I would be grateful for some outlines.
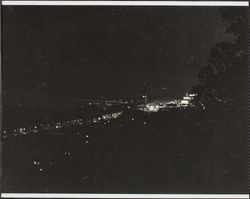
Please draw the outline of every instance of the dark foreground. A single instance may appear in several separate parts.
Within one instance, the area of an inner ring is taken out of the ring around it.
[[[125,112],[116,119],[108,121],[99,121],[89,124],[67,126],[66,128],[42,130],[38,132],[6,137],[2,139],[2,192],[49,192],[68,193],[72,192],[103,193],[247,193],[247,133],[245,115],[241,113],[232,113],[228,112],[218,116],[212,112],[205,112],[188,110],[145,114],[135,111]]]

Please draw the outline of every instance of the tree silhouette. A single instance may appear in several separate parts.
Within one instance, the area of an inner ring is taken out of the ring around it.
[[[209,55],[206,66],[202,68],[198,75],[199,79],[199,84],[194,87],[192,90],[198,94],[198,100],[202,102],[209,107],[211,107],[210,105],[218,104],[228,106],[235,109],[245,109],[247,100],[247,12],[245,12],[241,9],[237,8],[222,8],[218,11],[223,20],[229,24],[225,32],[232,34],[236,37],[233,42],[224,42],[216,43],[212,48]]]

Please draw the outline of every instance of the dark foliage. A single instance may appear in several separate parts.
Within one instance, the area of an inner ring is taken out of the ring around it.
[[[199,96],[197,100],[200,100],[210,108],[215,106],[215,104],[222,106],[224,105],[231,108],[235,110],[242,110],[246,109],[247,95],[247,12],[241,9],[231,8],[222,8],[224,9],[219,9],[219,13],[224,21],[229,24],[225,32],[228,33],[233,34],[235,37],[234,41],[229,43],[225,42],[217,43],[213,46],[210,52],[209,57],[207,61],[207,65],[202,68],[198,75],[200,82],[201,83],[193,88],[194,92],[197,92]]]

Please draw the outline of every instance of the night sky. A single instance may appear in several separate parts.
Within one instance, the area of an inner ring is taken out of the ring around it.
[[[92,99],[103,98],[133,97],[141,93],[144,81],[148,84],[150,95],[155,96],[179,96],[190,90],[198,82],[197,75],[201,67],[205,65],[211,47],[214,43],[232,39],[230,35],[223,34],[226,26],[222,21],[215,7],[83,7],[64,7],[4,6],[3,11],[3,80],[4,92],[28,95],[38,95],[42,94],[49,97],[54,96],[65,98],[85,98]]]

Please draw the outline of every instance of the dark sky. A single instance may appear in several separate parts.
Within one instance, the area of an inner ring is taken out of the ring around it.
[[[104,98],[129,97],[139,95],[143,86],[143,82],[148,83],[150,94],[156,96],[164,94],[171,96],[181,95],[192,88],[197,82],[197,75],[201,67],[205,65],[210,48],[214,43],[231,39],[229,35],[224,34],[226,24],[222,23],[216,7],[83,7],[67,7],[29,6],[25,7],[19,6],[13,7],[4,5],[3,14],[3,63],[4,91],[8,93],[43,94],[50,96],[77,98]]]

